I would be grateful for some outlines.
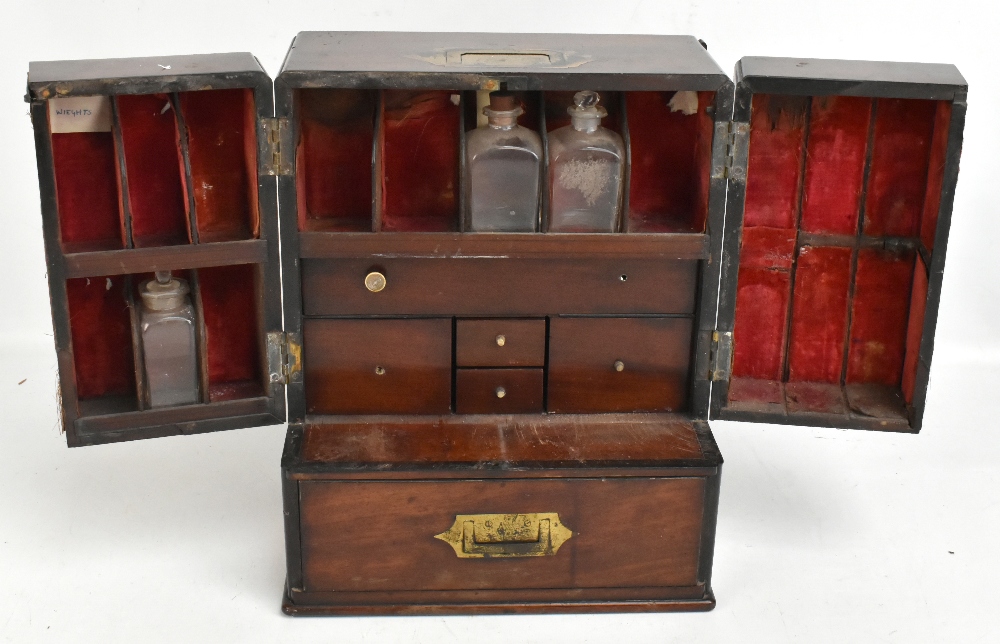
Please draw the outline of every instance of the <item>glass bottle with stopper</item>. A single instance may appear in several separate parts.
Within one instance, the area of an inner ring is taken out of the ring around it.
[[[549,134],[549,213],[547,230],[554,232],[616,232],[619,226],[625,153],[622,137],[601,125],[601,119],[607,115],[606,109],[599,105],[600,95],[593,91],[580,91],[574,95],[574,105],[568,108],[572,124],[555,130]]]
[[[469,181],[467,230],[479,232],[533,232],[538,230],[540,170],[542,155],[541,137],[535,132],[519,125],[516,118],[524,112],[511,92],[499,91],[490,93],[490,105],[482,109],[488,120],[487,127],[475,129],[468,134],[466,144],[466,158]]]
[[[157,271],[153,280],[145,281],[140,287],[142,306],[140,325],[145,368],[145,395],[147,404],[151,407],[159,407],[197,403],[200,399],[197,350],[195,330],[195,313],[189,297],[189,288],[185,280],[174,278],[169,271]]]

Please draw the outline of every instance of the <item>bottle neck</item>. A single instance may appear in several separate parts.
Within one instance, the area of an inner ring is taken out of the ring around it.
[[[498,113],[494,112],[488,116],[488,124],[491,129],[506,130],[512,130],[517,124],[517,117],[513,112],[507,113]]]
[[[593,133],[600,127],[601,117],[596,114],[590,114],[582,115],[574,114],[571,118],[572,127],[578,131],[586,133]]]

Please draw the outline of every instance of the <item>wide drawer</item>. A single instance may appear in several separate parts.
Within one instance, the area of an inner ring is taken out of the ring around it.
[[[563,314],[625,314],[640,313],[685,314],[694,310],[698,261],[620,258],[575,258],[547,259],[450,257],[446,258],[390,258],[304,259],[302,277],[303,306],[306,315],[502,315],[507,316]],[[365,279],[372,273],[382,274],[384,281]]]
[[[587,413],[640,411],[680,411],[686,407],[691,357],[692,319],[685,317],[583,318],[555,317],[550,320],[548,388],[548,411]]]
[[[417,413],[448,413],[451,405],[451,382],[452,324],[450,319],[378,319],[372,320],[305,320],[303,327],[304,367],[307,411],[312,414]]]
[[[694,587],[699,583],[699,560],[706,492],[705,477],[552,479],[397,481],[301,481],[299,485],[303,587],[304,592],[354,591],[597,588]]]

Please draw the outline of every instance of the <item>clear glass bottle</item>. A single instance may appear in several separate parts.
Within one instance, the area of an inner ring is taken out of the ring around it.
[[[140,288],[142,307],[140,322],[141,336],[145,367],[146,401],[150,407],[158,407],[197,403],[200,397],[195,332],[195,313],[188,294],[189,288],[186,281],[172,277],[169,271],[156,272],[156,279],[144,282]]]
[[[608,114],[604,107],[598,105],[600,98],[595,91],[582,91],[575,94],[574,103],[568,110],[572,123],[549,133],[549,213],[547,230],[554,232],[616,232],[619,226],[625,153],[623,141],[620,135],[600,125],[601,119]]]
[[[488,120],[488,126],[469,132],[466,142],[466,156],[469,181],[468,200],[469,215],[467,229],[478,232],[533,232],[538,230],[540,171],[542,148],[540,136],[535,132],[517,124],[517,118],[523,111],[513,94],[501,91],[490,93],[490,105],[482,109]]]

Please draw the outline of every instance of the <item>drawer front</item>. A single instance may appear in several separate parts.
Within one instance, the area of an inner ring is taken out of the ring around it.
[[[692,322],[690,318],[645,317],[641,318],[554,318],[550,319],[548,394],[548,410],[552,412],[585,413],[647,411],[679,411],[685,408],[687,402],[692,340]]]
[[[451,319],[400,320],[379,319],[375,320],[306,320],[303,327],[304,369],[307,412],[313,414],[422,413],[449,413],[451,400]]]
[[[539,413],[543,411],[544,369],[508,369],[458,369],[456,373],[456,414],[490,414]]]
[[[698,260],[629,259],[540,259],[452,258],[304,259],[302,279],[303,303],[306,315],[474,315],[541,316],[553,314],[624,314],[641,313],[686,314],[694,311]],[[371,273],[379,273],[385,280],[374,276],[365,283]]]
[[[559,479],[472,481],[304,481],[299,484],[303,578],[305,592],[540,588],[689,587],[697,584],[706,481],[704,477],[679,478]],[[537,544],[501,537],[495,524],[491,539],[483,513],[500,514],[545,513],[550,519]],[[459,557],[462,548],[492,556]],[[449,533],[459,534],[457,547],[443,538]],[[458,516],[476,515],[472,527]],[[496,556],[505,551],[523,556]]]
[[[456,324],[456,364],[460,367],[543,367],[545,362],[546,323],[544,319],[502,319],[458,320]]]

